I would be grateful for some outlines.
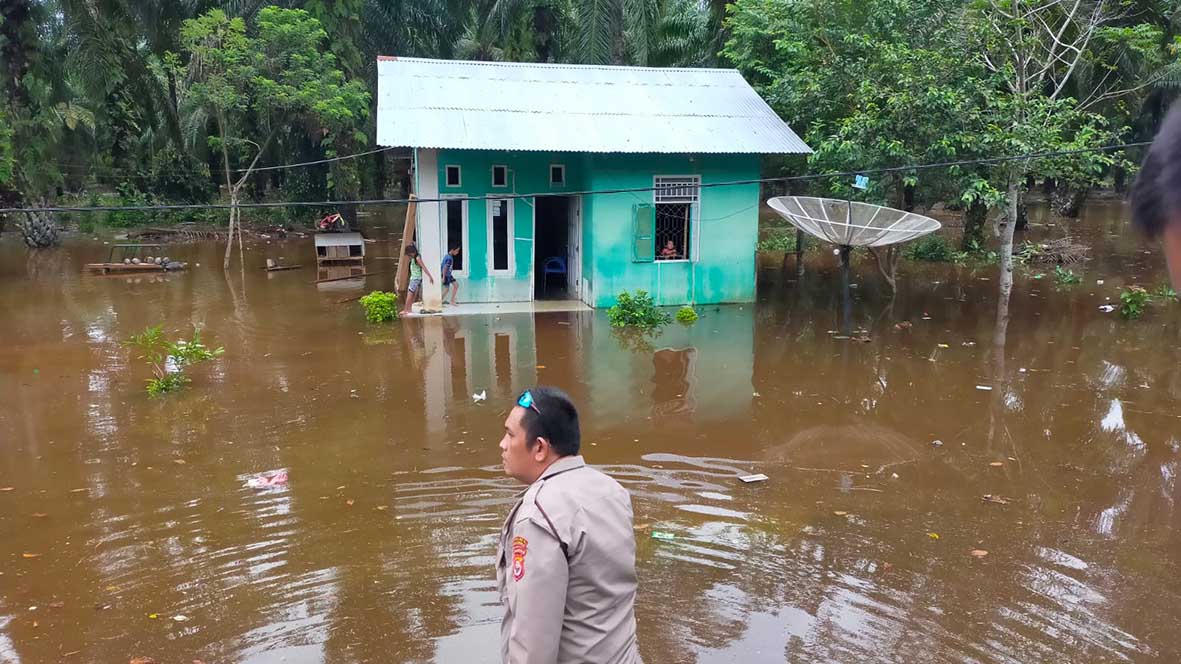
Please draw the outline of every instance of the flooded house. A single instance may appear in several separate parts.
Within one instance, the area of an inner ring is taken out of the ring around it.
[[[413,149],[414,177],[417,242],[425,262],[434,270],[450,247],[462,249],[454,267],[464,301],[497,303],[561,300],[597,307],[611,306],[620,291],[643,289],[662,305],[753,302],[762,155],[809,153],[810,149],[735,70],[473,62],[384,57],[379,59],[377,144]],[[424,284],[424,305],[436,310],[441,303],[441,284]]]

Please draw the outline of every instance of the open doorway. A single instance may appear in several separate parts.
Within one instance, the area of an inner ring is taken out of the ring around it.
[[[535,198],[534,285],[534,299],[563,300],[576,298],[578,260],[577,233],[577,198],[568,196],[545,196]]]

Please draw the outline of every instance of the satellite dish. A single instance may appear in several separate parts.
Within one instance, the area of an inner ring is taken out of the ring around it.
[[[942,224],[932,218],[901,210],[872,204],[837,199],[797,196],[782,196],[769,199],[767,203],[777,213],[799,229],[820,240],[845,247],[881,247],[910,241],[939,230]]]

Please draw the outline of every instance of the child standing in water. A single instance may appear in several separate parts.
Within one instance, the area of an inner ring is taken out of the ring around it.
[[[423,262],[415,244],[408,244],[405,251],[405,255],[410,258],[408,291],[405,305],[401,313],[405,315],[412,314],[412,307],[421,289],[423,272],[425,271],[428,278],[433,285],[433,277]]]
[[[453,275],[454,263],[454,258],[460,254],[460,246],[455,246],[450,249],[443,259],[441,270],[441,274],[443,281],[443,299],[445,303],[448,296],[448,290],[451,289],[450,305],[454,306],[458,303],[456,301],[458,290],[458,282]]]

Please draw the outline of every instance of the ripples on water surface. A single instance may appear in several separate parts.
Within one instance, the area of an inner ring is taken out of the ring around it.
[[[499,523],[518,490],[496,467],[504,406],[525,386],[544,381],[566,387],[582,406],[586,457],[622,481],[635,497],[641,648],[647,662],[897,662],[1176,661],[1181,653],[1177,462],[1181,446],[1180,307],[1153,306],[1142,321],[1126,324],[1096,308],[1126,283],[1162,280],[1160,260],[1124,236],[1119,207],[1092,207],[1081,237],[1095,248],[1082,286],[1060,291],[1047,279],[1019,276],[1005,337],[995,333],[995,269],[906,265],[899,295],[891,304],[871,264],[858,264],[854,324],[871,332],[871,344],[832,339],[841,322],[831,256],[816,254],[803,281],[767,263],[756,306],[706,307],[694,328],[671,326],[647,349],[621,345],[600,313],[488,316],[366,326],[350,297],[361,293],[352,282],[312,286],[312,271],[222,275],[215,245],[185,245],[170,252],[204,267],[158,278],[79,278],[79,266],[105,252],[101,244],[77,239],[58,252],[28,253],[8,236],[0,244],[0,489],[0,553],[0,662],[122,662],[141,654],[163,661],[309,662],[496,661],[499,612],[492,566]],[[143,367],[119,341],[157,321],[179,334],[197,324],[227,355],[196,372],[190,390],[158,401],[142,395]],[[308,239],[250,248],[250,264],[308,254]],[[263,491],[243,486],[251,473],[287,467],[290,483]],[[376,265],[397,246],[381,242],[369,254]],[[748,486],[736,478],[757,471],[771,478]]]

